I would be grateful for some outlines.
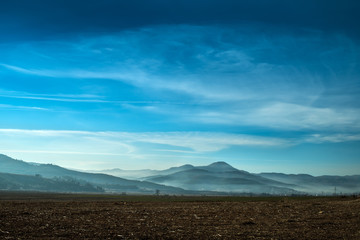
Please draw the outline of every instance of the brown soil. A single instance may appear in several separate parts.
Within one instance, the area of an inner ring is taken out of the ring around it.
[[[317,198],[309,199],[285,198],[247,198],[229,199],[194,198],[178,199],[174,198],[170,200],[165,198],[138,200],[142,198],[121,197],[101,198],[85,197],[77,198],[67,197],[23,198],[7,199],[0,194],[0,239],[360,239],[360,199],[351,197],[343,198]]]

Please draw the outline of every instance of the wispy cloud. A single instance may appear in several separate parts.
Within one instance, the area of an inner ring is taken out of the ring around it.
[[[0,152],[3,153],[28,153],[47,154],[52,154],[79,155],[90,155],[109,156],[129,156],[126,154],[117,153],[99,152],[82,152],[70,151],[72,152],[66,151],[57,151],[39,150],[31,150],[13,149],[0,149]]]
[[[200,124],[208,124],[222,126],[252,126],[285,131],[305,131],[350,132],[360,132],[360,109],[356,107],[338,108],[340,107],[318,107],[314,106],[282,102],[254,102],[245,101],[241,103],[235,103],[231,105],[213,104],[202,104],[194,106],[190,109],[185,109],[181,106],[168,105],[156,106],[136,107],[132,107],[139,110],[149,111],[173,117],[175,119],[187,122]]]
[[[260,137],[243,135],[239,134],[219,133],[197,132],[166,132],[162,133],[157,132],[153,133],[144,133],[138,134],[134,133],[130,134],[127,134],[128,136],[136,141],[174,146],[178,147],[182,147],[186,149],[191,149],[197,152],[215,152],[227,148],[231,146],[282,146],[287,144],[287,142],[281,139]]]
[[[100,86],[107,82],[118,82],[139,90],[145,95],[162,101],[122,101],[113,96],[83,95],[46,95],[15,92],[11,94],[0,92],[1,96],[10,98],[33,99],[48,101],[102,103],[121,104],[125,108],[137,111],[146,111],[155,114],[161,114],[168,119],[206,124],[242,126],[257,126],[279,130],[317,130],[358,131],[360,117],[357,103],[359,86],[356,82],[360,67],[357,59],[360,53],[360,46],[343,35],[324,35],[319,31],[305,31],[299,36],[282,32],[280,29],[271,29],[277,33],[270,35],[262,32],[255,26],[246,26],[230,27],[177,25],[179,26],[157,26],[127,31],[105,36],[79,38],[61,42],[50,41],[23,45],[14,50],[30,53],[28,59],[14,63],[0,58],[1,67],[11,72],[48,78],[59,79],[63,82],[80,82],[70,86],[78,90],[82,79],[92,79]],[[339,82],[346,86],[353,86],[352,90],[345,88],[334,93],[331,89],[339,89]],[[180,102],[191,103],[176,106]]]
[[[51,71],[46,70],[42,70],[28,69],[17,66],[6,64],[2,64],[1,62],[0,66],[1,66],[7,69],[20,73],[32,75],[48,77],[57,77],[60,76],[56,74]]]
[[[78,95],[72,94],[36,94],[27,92],[17,91],[11,91],[3,89],[0,89],[0,97],[11,98],[25,99],[40,100],[52,101],[69,102],[87,102],[92,103],[96,102],[103,103],[109,102],[100,98],[103,98],[100,96],[85,94],[76,94]]]
[[[131,153],[135,151],[135,147],[128,143],[122,139],[110,139],[104,136],[104,133],[100,133],[81,131],[67,131],[45,130],[34,130],[12,129],[1,129],[0,132],[1,137],[0,144],[2,150],[7,151],[19,150],[21,152],[44,153],[57,153],[68,154],[73,153],[79,155],[84,154],[82,155],[125,156],[131,155]]]
[[[31,140],[31,142],[39,142],[43,143],[32,147],[36,149],[44,145],[54,151],[59,148],[64,148],[64,152],[74,152],[70,149],[80,149],[84,148],[90,150],[89,153],[96,149],[112,149],[107,153],[112,154],[124,153],[124,149],[127,154],[135,153],[138,150],[136,146],[140,143],[153,144],[158,144],[158,150],[160,146],[164,146],[163,150],[187,150],[191,150],[195,152],[214,152],[222,150],[231,146],[283,146],[289,144],[286,140],[275,138],[264,137],[236,134],[220,133],[198,132],[144,132],[140,133],[128,132],[99,132],[77,131],[43,130],[2,129],[0,129],[0,134],[8,139],[14,139],[13,144],[16,144],[16,140],[24,139]],[[52,140],[50,146],[48,140]],[[76,152],[85,152],[83,151],[73,151]]]
[[[7,63],[0,64],[5,68],[20,73],[54,78],[91,79],[105,79],[119,81],[141,88],[153,90],[166,90],[186,94],[192,97],[209,100],[222,101],[234,101],[246,99],[287,98],[308,101],[319,95],[322,89],[322,76],[315,74],[307,67],[298,67],[293,56],[287,50],[294,47],[288,43],[305,47],[311,57],[303,53],[297,57],[305,62],[309,61],[320,40],[321,36],[308,34],[307,39],[298,39],[292,36],[286,38],[282,37],[272,39],[256,31],[251,31],[245,25],[237,29],[208,26],[201,27],[183,25],[175,27],[166,26],[142,29],[124,32],[110,36],[103,36],[95,38],[85,38],[80,41],[69,43],[50,42],[29,47],[25,45],[25,52],[28,48],[43,55],[51,55],[52,59],[56,59],[53,65],[64,67],[54,69],[52,65],[42,64],[38,66],[32,62],[17,66]],[[340,41],[333,38],[327,48],[331,49]],[[80,64],[74,64],[74,59],[69,59],[66,55],[75,57]],[[327,64],[332,70],[334,66]],[[150,44],[151,48],[146,47]]]
[[[249,121],[248,124],[256,124],[262,126],[268,126],[281,129],[293,129],[291,130],[302,129],[326,130],[359,131],[360,129],[360,113],[359,109],[353,108],[345,109],[347,108],[340,109],[334,108],[306,106],[302,105],[285,103],[275,103],[260,108],[250,113],[246,120]]]
[[[72,151],[65,148],[76,149],[82,149],[85,145],[87,150],[94,149],[112,149],[112,151],[89,151],[88,154],[93,154],[106,153],[115,155],[120,154],[135,154],[138,150],[137,145],[141,143],[153,144],[157,145],[156,151],[163,151],[193,153],[216,152],[234,146],[280,147],[285,147],[308,142],[320,143],[329,142],[338,142],[355,141],[360,140],[360,134],[317,134],[305,135],[301,138],[297,139],[287,138],[263,137],[251,135],[205,132],[107,132],[74,131],[54,130],[35,130],[13,129],[0,129],[0,135],[9,140],[18,140],[23,139],[44,142],[51,140],[51,144],[53,150],[30,150],[33,151],[59,151],[55,149],[64,148],[64,152],[75,152],[79,153],[87,151]],[[45,146],[50,147],[48,142]],[[43,145],[38,145],[37,149]],[[141,145],[145,148],[147,146]]]
[[[140,101],[132,100],[134,101],[128,100],[130,101],[124,100],[125,101],[117,100],[106,100],[104,96],[95,95],[87,94],[37,94],[33,93],[16,91],[12,91],[0,89],[0,97],[9,98],[24,99],[35,100],[54,101],[63,102],[78,103],[76,102],[83,103],[98,103],[121,104],[125,105],[142,104],[183,104],[183,102],[178,102],[148,101]],[[6,105],[1,105],[4,107]]]
[[[45,111],[49,110],[49,109],[41,107],[27,106],[21,106],[5,104],[0,104],[0,108],[8,109],[13,110],[36,110]]]
[[[317,134],[313,134],[309,136],[307,136],[303,141],[305,142],[322,144],[320,143],[336,143],[345,142],[356,141],[360,141],[360,134]]]

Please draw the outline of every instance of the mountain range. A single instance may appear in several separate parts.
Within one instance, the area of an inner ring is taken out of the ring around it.
[[[273,194],[277,195],[310,194],[333,194],[334,192],[348,194],[360,192],[360,175],[346,176],[324,176],[316,177],[304,174],[263,173],[255,174],[237,169],[224,162],[216,162],[206,166],[195,166],[188,164],[163,170],[132,170],[112,169],[95,172],[85,172],[72,170],[49,164],[30,163],[13,159],[5,155],[0,155],[0,190],[30,190],[64,192],[105,192],[139,194],[153,194],[157,192],[164,194],[185,194],[194,195],[199,194],[218,195],[241,194]]]
[[[296,194],[300,193],[311,194],[348,194],[360,192],[360,175],[344,176],[320,176],[316,177],[308,174],[261,173],[257,174],[250,173],[242,170],[239,170],[224,162],[218,162],[205,166],[195,166],[188,164],[163,170],[151,170],[147,169],[141,170],[131,170],[113,169],[98,171],[107,174],[137,180],[145,180],[156,183],[179,187],[190,190],[199,190],[203,191],[208,190],[215,191],[265,193],[276,194]]]

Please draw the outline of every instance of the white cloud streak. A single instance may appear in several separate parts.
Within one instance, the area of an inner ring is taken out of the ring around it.
[[[353,141],[360,141],[360,134],[332,134],[328,135],[320,134],[313,134],[311,135],[306,137],[303,141],[305,142],[321,144],[322,143],[337,143]]]
[[[50,109],[41,107],[27,106],[20,106],[5,104],[0,104],[0,109],[2,108],[6,109],[15,110],[31,110],[38,111],[36,110],[43,111],[47,111]]]
[[[19,149],[24,148],[24,151],[58,151],[62,148],[64,152],[86,152],[84,149],[90,154],[96,154],[99,152],[106,152],[109,154],[123,154],[121,153],[132,154],[139,150],[137,146],[139,143],[154,144],[158,145],[158,147],[163,146],[162,150],[172,150],[179,151],[184,150],[202,153],[209,152],[217,152],[232,146],[258,146],[262,147],[277,146],[283,146],[289,143],[283,139],[261,137],[237,134],[198,132],[145,132],[141,133],[127,132],[98,132],[76,131],[44,130],[1,129],[0,133],[3,149],[5,145],[12,149]],[[26,142],[29,146],[21,146]],[[42,150],[41,145],[46,149]],[[152,151],[150,146],[148,150]]]
[[[276,103],[257,109],[251,113],[247,117],[248,124],[255,124],[265,126],[270,126],[274,128],[295,130],[298,129],[329,130],[348,130],[353,131],[355,130],[360,131],[360,113],[359,109],[349,108],[351,109],[342,109],[322,108],[295,104],[283,103]]]
[[[135,101],[137,100],[132,101],[110,100],[105,100],[103,96],[92,95],[78,94],[79,95],[71,94],[36,94],[27,92],[13,91],[8,91],[0,88],[0,97],[8,98],[23,99],[35,100],[52,101],[64,102],[75,103],[79,102],[80,103],[94,103],[117,104],[129,105],[134,104],[174,104],[176,105],[181,104],[185,104],[182,102],[173,102],[151,101]],[[19,109],[24,108],[29,108],[46,110],[46,108],[30,107],[24,107],[18,106]],[[4,108],[8,106],[10,108],[11,105],[2,104],[0,107],[4,107]],[[17,106],[13,106],[14,108]]]

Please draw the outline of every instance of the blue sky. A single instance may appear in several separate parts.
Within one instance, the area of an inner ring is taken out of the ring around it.
[[[360,31],[357,25],[360,20],[357,12],[360,6],[357,1],[210,1],[150,1],[139,0],[133,1],[24,1],[5,1],[0,2],[0,131],[0,152],[22,160],[54,164],[79,169],[104,169],[117,167],[125,169],[160,169],[183,164],[204,165],[217,161],[225,161],[238,168],[252,172],[273,172],[347,175],[360,174]]]

